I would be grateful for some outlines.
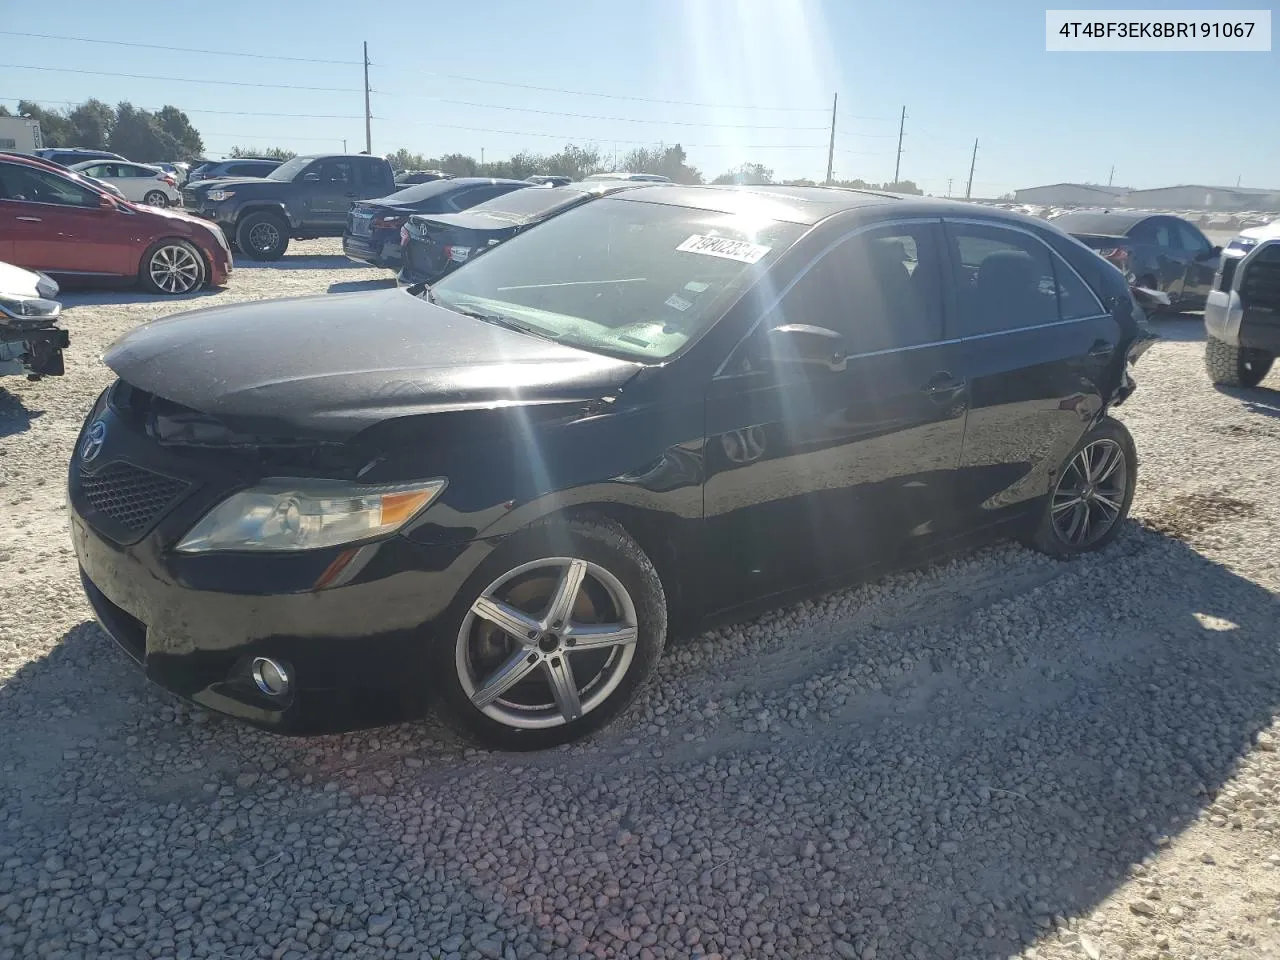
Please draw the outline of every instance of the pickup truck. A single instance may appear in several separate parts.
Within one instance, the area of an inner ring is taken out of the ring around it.
[[[183,191],[183,206],[188,211],[218,224],[232,243],[253,260],[278,260],[286,251],[290,240],[343,235],[350,205],[358,200],[382,197],[395,190],[393,170],[384,158],[362,155],[317,155],[293,157],[262,178],[224,178],[189,184]]]

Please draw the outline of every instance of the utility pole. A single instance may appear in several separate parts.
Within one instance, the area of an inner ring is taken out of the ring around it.
[[[953,180],[955,178],[948,178],[947,197],[951,196]]]
[[[1238,175],[1236,183],[1236,187],[1239,188],[1241,183],[1241,179],[1242,175]]]
[[[830,185],[833,178],[833,163],[836,123],[836,107],[838,99],[838,93],[833,94],[833,104],[827,170],[825,184]]]
[[[1108,184],[1109,187],[1113,185],[1114,179],[1115,165],[1114,167],[1114,163],[1111,167],[1109,175]]]
[[[367,40],[363,44],[364,55],[363,59],[364,73],[365,122],[366,130],[366,153],[372,155],[371,136],[371,116],[369,74],[369,61]]]
[[[345,155],[348,151],[347,142],[348,144],[347,138],[343,138],[343,152]]]
[[[481,149],[481,164],[483,165],[485,161],[484,157],[485,153],[485,149],[483,146]]]
[[[978,147],[978,140],[976,137],[971,160],[971,165],[968,182],[966,189],[965,199],[968,200],[971,198],[971,191],[973,180],[974,169],[976,164],[976,154]]]
[[[906,110],[905,105],[902,108],[898,141],[897,156],[895,167],[894,184],[896,185],[899,181],[901,156],[902,152],[902,145],[905,123]]]

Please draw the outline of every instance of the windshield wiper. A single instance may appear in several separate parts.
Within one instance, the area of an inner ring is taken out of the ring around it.
[[[556,335],[544,331],[522,322],[505,314],[486,312],[462,307],[452,304],[440,304],[455,312],[509,329],[550,340],[559,339]],[[433,303],[437,302],[428,289],[428,295]]]

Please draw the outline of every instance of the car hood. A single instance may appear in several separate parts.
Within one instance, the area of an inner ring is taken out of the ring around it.
[[[191,184],[192,188],[206,191],[210,189],[231,187],[252,186],[268,182],[277,184],[289,182],[285,181],[272,180],[264,177],[224,177],[220,178],[203,179],[195,181]]]
[[[116,341],[103,356],[106,364],[129,384],[186,407],[268,433],[344,440],[369,427],[395,417],[522,404],[577,403],[612,395],[642,368],[639,364],[582,351],[450,311],[400,289],[266,301],[199,310],[145,324]]]
[[[1280,218],[1263,226],[1242,230],[1239,235],[1241,237],[1261,241],[1280,238]]]
[[[31,271],[8,263],[0,262],[0,294],[19,297],[38,297],[49,299],[56,297],[59,291],[58,284],[44,274]]]

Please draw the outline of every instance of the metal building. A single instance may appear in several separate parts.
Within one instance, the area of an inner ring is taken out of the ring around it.
[[[1020,189],[1015,192],[1015,200],[1019,203],[1065,206],[1076,206],[1113,205],[1130,190],[1130,188],[1078,183],[1059,183],[1057,184]]]
[[[1124,198],[1124,205],[1137,208],[1199,210],[1227,212],[1251,210],[1270,210],[1280,208],[1280,191],[1267,189],[1194,185],[1178,185],[1169,187],[1129,191]]]

